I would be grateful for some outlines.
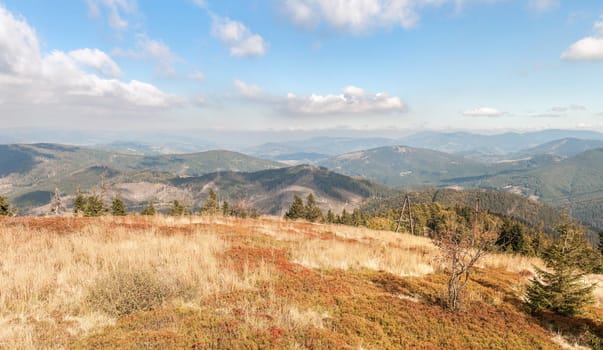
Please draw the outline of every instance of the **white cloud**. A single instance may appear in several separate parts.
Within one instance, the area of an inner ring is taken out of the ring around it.
[[[435,6],[454,1],[450,0],[289,0],[284,3],[285,9],[292,21],[300,25],[309,26],[321,20],[326,22],[330,26],[340,30],[352,32],[362,32],[370,28],[400,26],[404,28],[409,28],[415,26],[419,19],[418,9],[427,6]]]
[[[260,35],[254,34],[242,23],[228,18],[215,16],[214,15],[212,27],[212,35],[217,38],[229,47],[231,56],[242,57],[263,56],[267,49],[267,45],[264,40]]]
[[[488,107],[477,107],[479,108],[469,109],[462,112],[463,116],[480,117],[498,117],[504,115],[504,113],[494,108]]]
[[[100,17],[105,9],[107,13],[109,25],[114,29],[121,30],[127,29],[129,23],[125,18],[124,20],[125,15],[132,14],[137,11],[137,0],[87,0],[89,14],[93,17]]]
[[[555,106],[550,109],[551,112],[560,113],[571,112],[582,111],[586,111],[587,109],[585,106],[573,104],[572,105],[562,106]]]
[[[314,15],[315,10],[314,10],[309,2],[302,0],[286,0],[285,5],[285,9],[287,13],[293,22],[299,25],[309,27],[315,25],[318,18]]]
[[[193,0],[193,3],[199,7],[204,9],[205,8],[207,7],[207,2],[204,0]]]
[[[147,35],[139,34],[134,49],[128,50],[116,49],[114,52],[115,55],[128,57],[136,59],[149,59],[154,61],[157,63],[156,70],[159,75],[166,76],[172,76],[176,74],[176,70],[174,65],[179,59],[177,55],[173,53],[170,47],[162,41],[148,38]]]
[[[189,78],[192,80],[199,81],[203,81],[205,78],[205,76],[203,72],[199,71],[195,71],[189,75]]]
[[[586,37],[576,42],[569,47],[566,51],[561,54],[561,59],[565,60],[580,61],[596,61],[603,60],[603,37]]]
[[[561,54],[561,59],[573,61],[603,61],[603,21],[599,21],[594,24],[593,28],[595,32],[595,36],[589,36],[579,40],[571,45],[568,49]]]
[[[91,67],[110,75],[116,75],[121,72],[117,64],[102,51],[94,49],[83,49],[70,52],[55,51],[44,55],[40,52],[38,41],[35,31],[22,19],[16,17],[0,5],[0,47],[2,54],[0,58],[0,95],[9,97],[11,103],[25,106],[37,104],[80,105],[91,106],[104,105],[114,109],[118,107],[128,108],[137,107],[166,107],[181,103],[179,98],[165,93],[152,85],[138,81],[123,82],[116,79],[107,79],[85,71],[84,68]]]
[[[75,60],[78,63],[95,69],[102,74],[109,77],[118,77],[122,75],[122,72],[118,65],[105,53],[97,49],[90,49],[86,48],[69,52],[69,56]]]
[[[385,93],[378,93],[374,94],[366,92],[360,88],[350,86],[343,89],[343,94],[332,94],[322,95],[314,94],[307,96],[299,96],[292,93],[288,94],[285,102],[287,111],[297,114],[370,114],[397,113],[404,112],[407,108],[400,98],[396,96],[391,96]]]
[[[544,12],[558,7],[560,2],[559,0],[529,0],[529,7],[534,10],[538,12]]]
[[[262,91],[258,86],[246,83],[240,80],[234,80],[233,84],[237,91],[243,96],[247,98],[258,98],[258,97],[262,96]]]
[[[266,105],[281,113],[292,115],[329,115],[352,114],[384,114],[401,113],[406,111],[407,107],[399,97],[390,95],[386,93],[370,93],[361,88],[353,86],[348,86],[343,88],[341,94],[331,94],[321,95],[317,94],[305,95],[297,95],[293,93],[289,93],[284,97],[266,93],[258,86],[244,82],[240,80],[235,80],[233,84],[235,88],[241,96],[248,100]]]

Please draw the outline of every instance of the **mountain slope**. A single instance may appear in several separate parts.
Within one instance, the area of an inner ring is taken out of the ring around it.
[[[304,165],[299,166],[248,173],[224,172],[208,174],[200,177],[182,178],[174,178],[171,183],[179,188],[184,189],[192,193],[202,193],[207,191],[209,187],[217,188],[222,198],[231,201],[241,201],[266,213],[281,215],[287,210],[295,194],[305,197],[310,193],[314,194],[320,207],[324,210],[331,209],[338,212],[345,208],[349,210],[359,206],[366,199],[376,193],[384,191],[384,187],[366,180],[352,178],[318,167]]]
[[[535,147],[544,143],[565,138],[574,138],[592,140],[603,140],[603,134],[598,132],[582,130],[556,130],[552,129],[543,131],[520,133],[507,133],[488,135],[460,132],[447,133],[445,132],[421,132],[401,139],[400,142],[413,147],[427,148],[450,153],[477,152],[488,154],[501,155],[516,152],[526,148]]]
[[[335,137],[317,137],[307,139],[284,142],[272,143],[268,143],[249,148],[244,152],[252,155],[263,158],[276,160],[281,159],[292,159],[291,155],[316,154],[322,154],[327,155],[322,159],[340,154],[378,147],[395,145],[398,142],[392,139],[375,137],[371,138]]]
[[[459,177],[478,176],[488,172],[488,166],[457,156],[441,152],[424,149],[399,146],[390,146],[344,154],[318,163],[321,165],[341,173],[352,176],[362,176],[386,185],[399,186],[432,186],[439,185],[442,180]]]
[[[87,148],[52,144],[34,144],[0,146],[0,194],[7,194],[12,197],[18,196],[34,190],[54,191],[54,186],[67,190],[71,190],[78,185],[87,186],[98,183],[100,176],[98,169],[108,168],[116,174],[151,169],[161,172],[167,172],[179,176],[197,176],[208,173],[222,170],[243,171],[254,171],[282,167],[283,165],[277,162],[260,159],[234,152],[221,150],[179,155],[158,155],[150,156],[128,155]]]
[[[597,149],[581,153],[573,157],[517,173],[499,174],[492,176],[486,176],[478,180],[468,178],[465,182],[461,179],[457,179],[457,183],[464,186],[513,191],[526,196],[534,196],[555,207],[567,209],[571,215],[581,220],[592,228],[598,230],[603,229],[603,217],[599,214],[603,206],[603,149]]]
[[[518,158],[527,157],[538,155],[552,155],[566,158],[575,156],[583,152],[599,148],[603,148],[603,140],[588,140],[573,138],[563,138],[565,139],[556,140],[534,147],[520,151],[515,154]]]

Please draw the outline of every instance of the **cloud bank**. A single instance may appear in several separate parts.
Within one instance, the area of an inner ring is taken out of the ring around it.
[[[135,80],[126,83],[115,78],[123,74],[118,65],[105,53],[99,49],[84,48],[69,52],[55,51],[45,54],[41,52],[38,38],[34,29],[23,19],[16,16],[0,5],[0,25],[3,29],[0,34],[0,92],[13,104],[105,105],[114,108],[153,107],[169,107],[182,103],[179,98],[161,91],[153,85]]]

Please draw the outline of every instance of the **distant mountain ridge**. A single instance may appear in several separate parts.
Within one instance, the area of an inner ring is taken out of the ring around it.
[[[317,164],[350,176],[361,176],[383,184],[392,186],[425,187],[438,186],[444,180],[449,178],[478,176],[488,172],[487,165],[463,158],[452,154],[426,149],[403,146],[389,146],[343,154],[320,162]]]

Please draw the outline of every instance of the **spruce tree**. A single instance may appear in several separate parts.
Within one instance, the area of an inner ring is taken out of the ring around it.
[[[3,216],[10,216],[14,215],[14,211],[9,202],[7,198],[3,196],[0,196],[0,217]]]
[[[321,221],[323,216],[322,212],[318,206],[312,193],[310,193],[307,197],[306,201],[305,212],[305,219],[312,222],[319,221]]]
[[[84,216],[89,217],[96,217],[104,215],[106,211],[104,204],[100,196],[96,194],[92,194],[86,198],[84,207],[83,212]]]
[[[152,216],[156,215],[156,210],[152,201],[149,201],[147,205],[141,210],[140,214],[146,216]]]
[[[362,214],[358,208],[356,208],[353,210],[352,219],[352,224],[355,226],[359,226],[364,225],[364,220]]]
[[[342,211],[341,217],[340,219],[340,223],[346,225],[353,225],[353,217],[347,212],[345,208]]]
[[[223,216],[230,216],[231,214],[231,212],[229,207],[229,203],[226,201],[224,201],[222,207],[222,212]]]
[[[500,230],[498,238],[495,243],[499,247],[503,250],[510,252],[524,254],[527,250],[526,243],[522,226],[518,223],[513,221],[508,218],[505,218]]]
[[[533,313],[539,313],[543,311],[549,311],[561,315],[570,316],[581,312],[583,307],[592,302],[592,292],[595,286],[594,284],[585,284],[582,279],[593,266],[594,261],[591,249],[582,231],[572,224],[563,224],[556,229],[560,237],[543,253],[543,259],[548,271],[536,268],[536,277],[532,279],[526,294],[527,303]]]
[[[81,191],[79,185],[76,191],[76,196],[73,202],[73,210],[74,214],[84,214],[84,212],[86,204],[86,199],[82,192]]]
[[[303,201],[301,197],[295,194],[294,199],[294,200],[290,207],[288,211],[286,212],[285,217],[287,219],[293,220],[301,218],[305,218],[306,214],[306,209],[304,205]]]
[[[172,201],[172,205],[169,211],[169,215],[174,216],[181,216],[185,215],[186,211],[186,207],[177,200]]]
[[[217,198],[217,194],[214,190],[210,188],[209,193],[208,199],[207,200],[201,209],[201,214],[215,215],[219,213],[220,209],[219,203]]]
[[[127,214],[127,210],[124,201],[119,197],[121,196],[117,196],[113,199],[111,209],[111,214],[114,216],[126,216]]]
[[[330,208],[327,213],[326,220],[326,222],[330,224],[335,223],[336,223],[336,218],[334,214]]]
[[[600,231],[598,235],[599,237],[598,249],[601,254],[603,255],[603,230],[601,231]]]

